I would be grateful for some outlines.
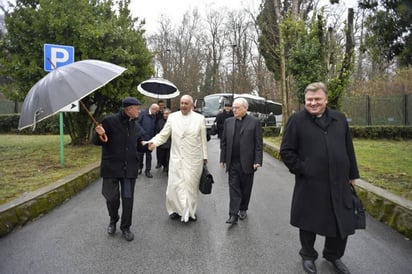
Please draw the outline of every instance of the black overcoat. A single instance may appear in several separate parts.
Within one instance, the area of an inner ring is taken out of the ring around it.
[[[102,121],[102,125],[105,130],[108,139],[107,143],[102,142],[95,133],[93,140],[94,144],[102,146],[102,153],[100,171],[101,177],[106,178],[137,178],[138,172],[138,165],[137,150],[141,151],[143,146],[139,145],[142,139],[140,128],[136,119],[130,119],[122,109],[119,113],[108,116]]]
[[[233,111],[231,110],[227,112],[226,111],[226,110],[221,111],[223,112],[218,113],[215,120],[218,132],[218,138],[221,139],[223,134],[224,124],[225,120],[230,117],[233,117]]]
[[[290,117],[285,129],[280,150],[281,157],[291,173],[295,174],[295,185],[292,199],[291,218],[291,224],[304,230],[330,237],[337,237],[337,230],[343,238],[354,233],[354,215],[349,180],[359,178],[358,170],[352,141],[346,117],[338,111],[327,109],[325,113],[326,118],[324,127],[306,110],[296,113]]]

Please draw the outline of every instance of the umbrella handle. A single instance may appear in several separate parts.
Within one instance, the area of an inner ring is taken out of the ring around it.
[[[95,119],[88,110],[84,103],[81,100],[79,101],[83,108],[94,123],[96,125],[94,126],[99,126],[102,125],[95,120]],[[108,138],[106,134],[106,133],[101,134],[103,135],[99,135],[100,140],[105,143],[108,142]]]

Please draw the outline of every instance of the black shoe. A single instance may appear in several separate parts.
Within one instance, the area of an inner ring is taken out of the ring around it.
[[[145,176],[149,178],[153,178],[153,175],[149,172],[151,171],[147,170],[145,172]]]
[[[108,227],[107,228],[107,233],[110,235],[114,235],[116,231],[116,223],[110,223]]]
[[[157,169],[158,169],[162,166],[159,164],[158,164],[154,167]]]
[[[179,219],[182,217],[180,215],[176,213],[173,213],[169,215],[170,219],[175,220]]]
[[[138,175],[142,174],[142,169],[138,169]]]
[[[107,228],[107,232],[109,235],[113,235],[116,231],[116,224],[118,221],[120,217],[117,215],[118,216],[114,218],[110,218],[110,222],[108,227]]]
[[[122,234],[125,239],[125,240],[129,241],[133,241],[134,237],[134,234],[128,229],[124,229],[123,231],[122,229]]]
[[[315,262],[313,260],[309,260],[303,259],[302,261],[303,269],[304,269],[306,273],[317,273]]]
[[[239,219],[242,220],[246,219],[247,215],[247,211],[245,210],[240,210],[239,215]]]
[[[232,225],[233,225],[237,223],[238,221],[238,216],[236,215],[230,215],[229,219],[225,222]]]
[[[331,262],[335,269],[337,273],[342,274],[350,274],[350,272],[348,268],[346,266],[340,259],[336,259],[337,260],[330,261],[329,260],[327,261]]]

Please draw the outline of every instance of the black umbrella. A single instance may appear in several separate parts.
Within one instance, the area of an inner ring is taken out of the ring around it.
[[[158,99],[170,99],[176,97],[180,94],[180,92],[174,84],[168,80],[161,78],[151,78],[147,80],[146,80],[139,84],[137,88],[140,93],[146,96]]]

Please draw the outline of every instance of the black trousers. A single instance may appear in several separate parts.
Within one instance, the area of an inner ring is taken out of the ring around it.
[[[151,151],[147,152],[143,152],[145,153],[138,152],[138,155],[139,169],[143,169],[143,160],[145,155],[146,155],[145,164],[145,169],[146,171],[150,171],[151,170],[152,160],[152,156]]]
[[[230,200],[229,211],[229,215],[238,215],[239,210],[248,210],[248,207],[251,195],[254,175],[254,173],[250,174],[245,174],[243,171],[239,160],[232,160],[231,165],[229,168],[229,190]]]
[[[325,242],[323,252],[323,256],[326,260],[333,261],[341,258],[344,254],[346,246],[347,241],[347,237],[341,239],[338,232],[336,237],[325,237]],[[299,232],[300,240],[302,248],[299,253],[303,259],[316,260],[318,256],[318,252],[314,249],[314,245],[316,238],[316,233],[311,232],[300,229]]]
[[[110,218],[110,222],[116,223],[119,219],[118,211],[120,206],[120,196],[122,201],[122,211],[120,229],[122,230],[127,229],[131,226],[132,222],[132,217],[134,197],[134,191],[136,179],[134,178],[129,179],[115,178],[103,178],[102,193],[105,198],[108,211]]]
[[[167,169],[169,164],[170,152],[170,148],[165,148],[157,147],[156,149],[157,153],[158,161],[159,166],[162,166]]]

